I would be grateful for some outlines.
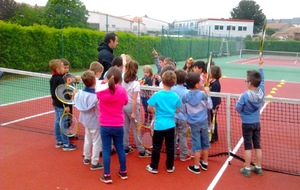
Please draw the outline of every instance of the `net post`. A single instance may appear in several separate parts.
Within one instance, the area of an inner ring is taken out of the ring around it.
[[[231,129],[230,125],[231,121],[231,101],[230,94],[227,94],[226,97],[226,122],[227,134],[227,138],[228,154],[228,159],[230,156],[230,151],[232,150],[231,143],[231,137],[230,139],[231,133]],[[230,164],[230,159],[228,160],[229,164]]]
[[[240,49],[240,58],[242,58],[242,53],[243,49]]]

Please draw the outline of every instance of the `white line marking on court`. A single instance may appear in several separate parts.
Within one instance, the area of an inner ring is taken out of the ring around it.
[[[47,98],[51,96],[49,95],[47,96],[46,96],[35,98],[24,100],[19,101],[5,104],[0,105],[0,107],[11,105],[15,104],[22,103],[30,101],[34,101],[40,99]]]
[[[213,190],[217,183],[218,182],[225,171],[229,164],[229,162],[234,158],[231,156],[229,156],[226,160],[225,162],[217,174],[208,187],[207,190]],[[232,152],[234,154],[236,153],[242,144],[244,140],[243,137],[241,137],[237,144]],[[260,110],[260,114],[262,114],[262,113],[266,107],[269,102],[265,102],[263,106]]]
[[[296,61],[293,63],[295,65],[296,64],[298,60],[294,60]]]
[[[39,114],[34,115],[22,118],[8,122],[0,124],[2,125],[0,126],[5,126],[11,124],[19,122],[33,118],[34,118],[45,115],[50,114],[54,112],[54,110],[52,111],[50,111]]]

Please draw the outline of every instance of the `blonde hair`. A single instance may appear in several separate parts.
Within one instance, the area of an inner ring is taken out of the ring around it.
[[[97,74],[98,72],[103,73],[104,68],[103,67],[98,61],[95,61],[91,63],[89,69],[90,70],[94,72],[94,74]]]
[[[50,69],[54,72],[55,72],[57,68],[58,68],[63,64],[62,60],[58,59],[54,59],[50,61],[49,64]]]
[[[153,71],[151,66],[149,65],[145,65],[143,69],[144,73],[145,71],[150,73],[149,77],[151,78],[153,75]]]

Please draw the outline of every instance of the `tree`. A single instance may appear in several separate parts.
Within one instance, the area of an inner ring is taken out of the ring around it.
[[[17,5],[15,1],[13,0],[0,0],[0,20],[5,20],[5,21],[9,19],[13,16],[15,11],[17,7]]]
[[[266,35],[268,36],[272,36],[275,32],[276,34],[276,30],[271,28],[266,28]]]
[[[240,1],[237,7],[233,8],[231,12],[230,13],[232,18],[235,19],[247,19],[254,20],[254,32],[255,34],[259,33],[262,29],[264,23],[266,19],[266,17],[259,5],[254,1],[252,0],[244,0]]]
[[[88,12],[86,9],[85,5],[79,0],[48,0],[48,1],[45,7],[44,18],[43,24],[50,26],[49,27],[61,28],[70,27],[87,28],[88,26],[87,20],[88,18]]]
[[[14,15],[9,21],[13,22],[11,23],[16,23],[21,25],[24,26],[30,26],[36,24],[42,24],[43,8],[44,7],[39,7],[37,6],[33,7],[27,4],[23,3],[16,6],[18,7]]]

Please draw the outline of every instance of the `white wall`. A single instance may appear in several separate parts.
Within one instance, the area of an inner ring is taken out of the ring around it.
[[[206,35],[224,37],[245,37],[248,35],[252,36],[253,35],[254,21],[246,20],[241,20],[221,19],[208,19],[199,22],[198,33],[200,35]]]

